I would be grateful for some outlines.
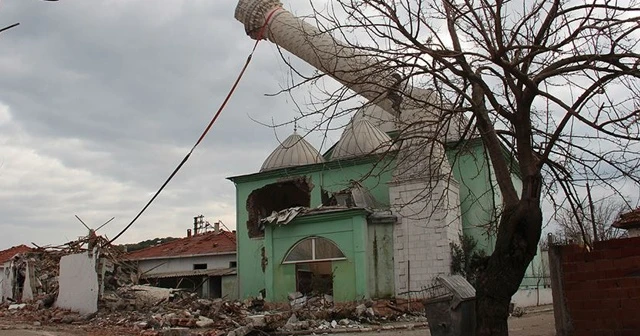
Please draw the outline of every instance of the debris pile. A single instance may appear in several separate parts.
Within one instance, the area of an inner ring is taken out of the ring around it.
[[[233,301],[221,299],[203,299],[191,292],[146,286],[135,286],[125,285],[110,293],[104,295],[100,302],[99,312],[92,314],[81,314],[58,308],[47,308],[39,302],[17,305],[3,304],[0,308],[0,318],[26,322],[38,325],[62,324],[85,325],[101,329],[116,327],[125,328],[133,334],[152,336],[159,335],[213,335],[244,336],[256,330],[264,332],[287,334],[292,332],[329,333],[355,331],[369,331],[394,328],[384,323],[394,321],[407,323],[395,328],[414,328],[426,326],[424,315],[417,312],[410,312],[392,300],[381,300],[358,303],[334,303],[332,297],[328,295],[308,297],[293,293],[289,297],[294,297],[289,305],[270,305],[259,299],[250,299],[243,301]]]
[[[106,291],[112,291],[122,286],[129,285],[137,282],[137,267],[123,258],[123,252],[107,244],[106,238],[96,235],[91,230],[89,235],[74,241],[58,246],[37,246],[29,251],[17,254],[8,262],[5,272],[7,277],[4,286],[0,292],[3,297],[2,301],[13,302],[37,302],[44,307],[52,307],[59,293],[60,260],[66,256],[89,251],[96,254],[98,262],[96,268],[101,295]]]
[[[82,326],[96,330],[126,330],[126,334],[153,336],[160,335],[244,336],[255,331],[286,334],[295,333],[325,333],[355,331],[367,331],[392,328],[384,322],[409,322],[405,327],[425,327],[423,307],[410,306],[415,303],[392,300],[382,300],[345,303],[335,302],[333,297],[327,294],[307,295],[297,292],[289,294],[289,302],[281,304],[266,303],[261,297],[239,301],[220,299],[202,299],[195,293],[182,289],[169,289],[137,284],[139,276],[136,265],[129,262],[120,250],[109,246],[106,239],[91,232],[88,236],[67,244],[55,247],[39,247],[13,257],[10,264],[12,292],[0,306],[0,320],[28,323],[37,326],[60,324]],[[64,271],[69,260],[76,258],[88,266],[89,273],[95,268],[94,281],[89,285],[96,287],[99,294],[91,300],[96,308],[80,313],[61,308],[61,297],[70,295],[85,300],[73,277]]]

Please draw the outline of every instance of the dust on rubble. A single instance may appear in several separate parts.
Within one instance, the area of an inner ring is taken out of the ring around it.
[[[254,333],[286,334],[291,333],[366,331],[423,328],[427,326],[420,303],[397,300],[381,300],[356,303],[335,303],[330,295],[308,296],[297,296],[288,304],[269,304],[260,299],[237,301],[218,299],[203,299],[192,293],[145,286],[126,285],[102,298],[97,313],[84,315],[58,308],[45,306],[41,301],[19,304],[3,304],[0,308],[0,329],[21,328],[56,330],[72,333],[97,336],[108,335],[161,335],[242,336]]]
[[[221,299],[205,299],[192,292],[176,289],[137,285],[140,276],[137,266],[126,258],[124,252],[110,245],[106,239],[90,231],[89,235],[78,240],[59,246],[37,247],[28,252],[17,254],[11,260],[12,280],[12,295],[0,307],[0,330],[43,330],[76,335],[161,335],[244,336],[250,334],[279,333],[292,334],[386,330],[398,328],[418,328],[427,326],[421,302],[396,299],[343,303],[335,302],[331,295],[323,294],[304,295],[297,292],[289,294],[289,302],[277,304],[267,303],[260,297],[242,301]],[[60,290],[60,260],[66,256],[83,252],[87,257],[95,258],[99,292],[96,313],[82,314],[55,306]]]

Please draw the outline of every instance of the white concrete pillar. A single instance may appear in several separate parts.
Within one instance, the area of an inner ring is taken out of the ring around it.
[[[389,191],[394,214],[399,218],[394,231],[394,268],[396,289],[396,295],[411,291],[419,290],[429,286],[437,275],[448,275],[451,271],[451,254],[450,243],[459,243],[459,235],[462,231],[461,226],[457,182],[442,177],[431,179],[398,180],[391,183]]]

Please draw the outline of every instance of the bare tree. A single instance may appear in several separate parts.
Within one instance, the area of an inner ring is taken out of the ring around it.
[[[601,241],[626,237],[626,231],[611,226],[614,222],[621,214],[630,210],[629,206],[625,202],[608,199],[597,200],[594,205],[590,206],[584,202],[578,204],[578,218],[571,209],[560,209],[556,214],[555,219],[559,227],[556,231],[555,236],[560,242],[571,243],[577,243],[592,246],[594,241]]]
[[[543,223],[541,203],[545,196],[557,207],[566,207],[574,218],[583,218],[582,196],[588,176],[591,188],[608,189],[618,193],[620,182],[640,186],[640,125],[640,56],[639,52],[640,4],[635,0],[616,1],[472,0],[335,0],[326,8],[314,8],[312,19],[319,30],[333,34],[335,47],[318,49],[308,57],[316,67],[373,103],[398,116],[400,124],[398,166],[407,174],[434,176],[450,173],[441,154],[441,146],[452,140],[480,137],[487,153],[502,202],[494,251],[477,279],[477,335],[506,335],[509,304],[537,250]],[[344,88],[325,91],[315,103],[314,115],[320,115],[325,126],[348,110],[341,107],[358,95]],[[305,82],[318,83],[319,73],[307,76],[293,69]],[[309,34],[310,45],[328,45],[319,35]],[[522,178],[521,186],[511,178],[515,167]],[[284,92],[303,85],[297,82]]]

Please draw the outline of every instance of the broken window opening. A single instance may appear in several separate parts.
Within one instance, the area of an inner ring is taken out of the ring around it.
[[[205,263],[203,264],[193,264],[193,270],[202,270],[207,269],[207,264]]]
[[[323,261],[325,262],[303,263],[296,264],[296,290],[305,295],[326,294],[333,295],[333,282],[332,261]]]
[[[334,194],[324,189],[321,189],[321,201],[324,207],[325,206],[334,206],[338,205],[337,201]]]
[[[320,237],[309,237],[300,241],[293,246],[284,258],[283,264],[316,262],[323,261],[343,260],[347,259],[344,254],[335,243],[328,239]]]
[[[270,184],[255,190],[248,196],[246,205],[248,213],[247,228],[249,238],[259,238],[264,237],[264,226],[259,220],[272,214],[272,212],[299,206],[306,207],[310,207],[311,197],[311,190],[313,187],[306,178],[297,178],[297,179]]]

